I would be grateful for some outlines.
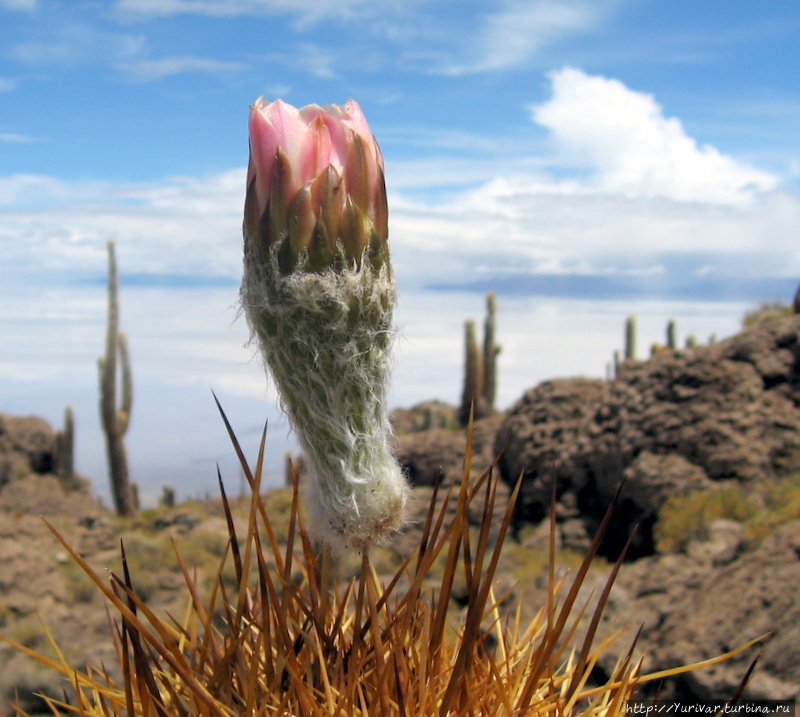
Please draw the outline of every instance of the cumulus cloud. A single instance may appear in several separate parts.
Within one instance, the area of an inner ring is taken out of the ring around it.
[[[679,119],[665,116],[662,108],[651,95],[631,90],[618,80],[588,75],[581,70],[567,67],[551,73],[552,95],[551,100],[530,109],[533,120],[548,129],[567,159],[582,164],[593,173],[592,182],[596,189],[632,197],[665,197],[676,200],[721,203],[740,203],[749,199],[756,193],[771,190],[777,185],[777,179],[770,174],[748,166],[722,153],[713,146],[700,144],[686,133]]]
[[[396,252],[395,265],[399,276],[412,277],[421,284],[438,283],[457,284],[514,275],[561,274],[640,276],[645,273],[659,275],[664,284],[686,280],[687,273],[714,270],[728,277],[790,276],[800,274],[800,252],[795,239],[800,228],[800,199],[794,194],[776,191],[759,198],[746,207],[739,206],[676,202],[659,198],[627,198],[616,194],[558,191],[543,183],[500,178],[463,194],[450,203],[431,208],[408,202],[393,202],[392,238]]]
[[[511,275],[560,274],[651,276],[653,282],[676,282],[688,274],[739,277],[800,275],[800,251],[795,240],[800,230],[800,196],[777,186],[774,177],[743,165],[688,136],[677,119],[667,118],[652,97],[631,91],[621,83],[568,69],[552,74],[553,98],[531,110],[536,120],[549,129],[556,144],[557,157],[475,161],[452,157],[427,164],[416,158],[390,157],[387,162],[394,264],[404,284],[456,284]],[[104,241],[115,235],[130,272],[237,277],[241,266],[240,232],[244,168],[202,177],[176,177],[148,183],[68,182],[47,176],[27,175],[0,178],[0,266],[12,276],[19,270],[104,272]],[[577,165],[579,172],[565,180],[564,173]],[[551,167],[566,154],[570,163]]]
[[[469,187],[450,187],[445,201],[424,204],[413,198],[413,162],[389,165],[401,179],[399,189],[405,196],[393,198],[393,238],[402,248],[396,264],[423,283],[461,283],[502,276],[548,274],[651,276],[653,284],[676,285],[689,275],[737,277],[793,276],[800,273],[800,251],[795,240],[800,228],[800,196],[779,186],[777,178],[724,154],[712,146],[701,144],[687,134],[679,119],[667,116],[652,96],[633,91],[617,80],[591,76],[577,69],[567,68],[551,73],[552,98],[530,110],[533,119],[549,131],[553,155],[536,164],[518,156],[506,163],[485,166],[491,175]],[[452,181],[453,171],[464,171],[465,167],[441,160],[436,172],[424,173],[424,182]],[[468,163],[472,173],[481,171],[481,163]]]

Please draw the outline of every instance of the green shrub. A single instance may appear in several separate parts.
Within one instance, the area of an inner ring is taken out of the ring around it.
[[[747,311],[743,319],[743,327],[748,328],[752,327],[770,319],[793,315],[793,308],[782,301],[777,300],[772,302],[766,301],[762,302],[756,307]]]
[[[682,552],[691,540],[698,539],[702,540],[708,536],[708,528],[711,522],[724,518],[746,523],[756,515],[757,507],[737,482],[728,486],[684,495],[671,497],[662,508],[654,528],[654,536],[658,553]]]

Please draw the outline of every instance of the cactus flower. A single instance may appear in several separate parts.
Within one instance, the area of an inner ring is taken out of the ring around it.
[[[286,275],[294,269],[301,254],[306,254],[306,269],[317,272],[342,261],[360,266],[365,250],[374,266],[385,261],[388,226],[382,155],[358,104],[351,100],[342,107],[309,105],[299,110],[279,100],[269,103],[259,98],[250,111],[250,154],[245,211],[245,233],[259,240],[261,252],[268,253],[277,244],[281,245],[278,258],[281,271]]]
[[[250,110],[250,153],[244,214],[244,273],[240,297],[251,329],[312,470],[305,501],[309,525],[318,538],[338,550],[345,548],[365,549],[371,542],[380,542],[404,523],[409,489],[388,444],[391,431],[386,405],[396,290],[388,255],[388,217],[381,152],[358,105],[353,100],[342,106],[308,106],[298,110],[278,100],[270,103],[259,98]]]

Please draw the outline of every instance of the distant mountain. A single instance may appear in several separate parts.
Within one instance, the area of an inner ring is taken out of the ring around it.
[[[757,301],[781,299],[788,302],[793,297],[799,280],[782,278],[694,277],[677,281],[664,275],[626,276],[612,275],[546,274],[510,275],[506,274],[478,281],[453,284],[433,284],[425,288],[438,291],[470,291],[479,292],[494,291],[501,295],[514,296],[543,296],[547,297],[615,300],[624,299],[661,299],[711,301]]]

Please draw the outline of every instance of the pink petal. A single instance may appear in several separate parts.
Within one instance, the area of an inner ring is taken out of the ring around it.
[[[372,138],[372,133],[369,128],[367,121],[358,103],[354,100],[350,99],[346,103],[343,108],[344,112],[343,124],[350,127],[368,141]]]
[[[272,125],[264,114],[269,105],[260,97],[251,108],[249,118],[249,129],[251,164],[248,170],[248,185],[252,178],[252,174],[256,176],[256,192],[259,206],[265,207],[269,192],[269,183],[273,165],[278,146],[279,139]]]
[[[304,183],[317,177],[331,162],[331,138],[330,133],[321,115],[317,114],[316,118],[310,123],[302,145],[300,149],[299,170]]]

